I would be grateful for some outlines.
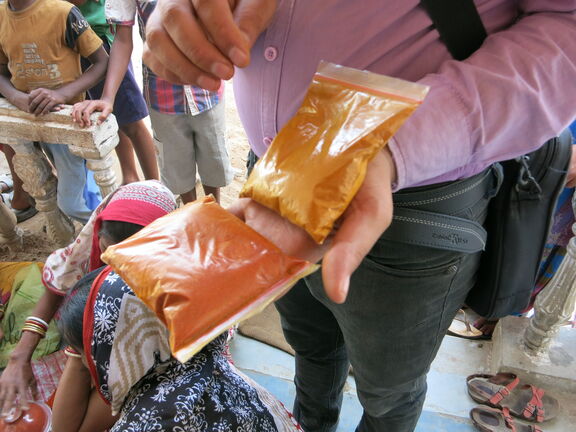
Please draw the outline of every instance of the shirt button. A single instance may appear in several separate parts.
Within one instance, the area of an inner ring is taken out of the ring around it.
[[[265,137],[263,140],[264,145],[267,147],[271,144],[272,140],[272,138],[270,137]]]
[[[264,54],[265,59],[270,62],[274,61],[276,59],[278,54],[278,50],[274,47],[272,46],[270,46],[265,49]]]

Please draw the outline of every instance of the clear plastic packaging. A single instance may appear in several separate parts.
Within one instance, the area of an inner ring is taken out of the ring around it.
[[[127,240],[108,248],[102,257],[125,281],[168,328],[172,353],[180,362],[185,362],[221,333],[240,321],[251,316],[285,293],[299,279],[315,271],[319,266],[286,255],[278,248],[243,222],[222,208],[210,196],[189,204],[155,221]]]
[[[323,62],[314,77],[302,105],[295,115],[280,131],[265,154],[258,162],[241,192],[241,197],[248,197],[273,210],[307,231],[317,243],[322,243],[332,230],[334,223],[344,212],[364,180],[368,163],[385,144],[422,101],[428,91],[428,86]]]

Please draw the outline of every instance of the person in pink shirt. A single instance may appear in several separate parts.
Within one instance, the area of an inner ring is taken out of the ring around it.
[[[145,60],[152,69],[173,82],[189,83],[215,90],[223,79],[233,78],[240,115],[256,157],[262,155],[274,137],[298,108],[320,60],[428,84],[432,88],[426,100],[370,165],[367,177],[340,224],[327,251],[316,248],[306,234],[250,200],[241,200],[231,209],[289,253],[323,261],[322,274],[307,277],[277,303],[286,337],[296,351],[296,398],[293,412],[306,431],[334,431],[337,425],[344,381],[351,362],[364,412],[357,431],[412,431],[416,426],[426,394],[426,374],[447,329],[474,282],[481,251],[459,251],[397,242],[398,222],[393,216],[394,203],[408,203],[421,210],[436,211],[434,204],[441,203],[441,212],[482,223],[496,180],[491,164],[530,152],[569,125],[576,113],[573,97],[576,91],[576,0],[492,0],[474,1],[489,36],[478,50],[464,61],[453,60],[425,10],[416,0],[355,2],[344,0],[252,0],[196,2],[185,0],[163,0],[148,22]]]

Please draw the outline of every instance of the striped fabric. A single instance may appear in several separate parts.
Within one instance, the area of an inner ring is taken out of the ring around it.
[[[144,86],[143,93],[149,107],[159,112],[169,114],[187,114],[196,115],[213,107],[220,102],[223,92],[223,84],[217,92],[208,91],[197,87],[176,85],[160,78],[143,64],[143,78]],[[106,0],[106,17],[111,24],[133,26],[137,15],[142,39],[145,39],[144,31],[147,20],[157,4],[157,0]]]

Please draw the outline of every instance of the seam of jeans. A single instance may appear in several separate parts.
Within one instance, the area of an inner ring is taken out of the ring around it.
[[[442,339],[443,334],[441,331],[441,324],[444,320],[446,314],[446,310],[449,297],[452,293],[454,285],[454,282],[458,274],[461,270],[461,266],[460,266],[462,259],[461,259],[454,265],[458,266],[458,270],[454,274],[450,282],[450,284],[444,298],[444,300],[437,329],[433,348],[429,354],[428,363],[429,365],[433,360],[433,353],[436,352],[436,348],[438,345],[440,339]]]
[[[331,395],[329,402],[331,405],[340,397],[340,393],[337,394],[334,392],[335,388],[337,371],[335,369],[332,377],[332,381],[329,394]],[[342,332],[337,332],[336,337],[335,343],[334,352],[338,349],[340,340],[342,338],[343,346],[346,347]],[[330,432],[330,427],[324,427],[321,432]],[[339,418],[341,414],[341,405],[340,406],[338,416]]]

